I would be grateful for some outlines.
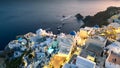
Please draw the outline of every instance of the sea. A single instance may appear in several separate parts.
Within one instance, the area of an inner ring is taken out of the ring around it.
[[[92,16],[98,12],[106,10],[107,7],[113,6],[120,7],[120,0],[0,0],[0,50],[3,50],[7,44],[11,41],[16,39],[16,36],[21,35],[23,35],[29,32],[34,32],[34,34],[36,30],[40,28],[44,29],[48,29],[54,33],[55,35],[57,32],[57,27],[62,24],[61,20],[63,17],[64,16],[74,15],[78,13],[79,13],[85,17],[85,16],[90,15]],[[65,22],[66,24],[62,28],[61,32],[63,32],[67,34],[71,31],[76,30],[74,31],[78,31],[80,28],[79,23],[71,20]]]

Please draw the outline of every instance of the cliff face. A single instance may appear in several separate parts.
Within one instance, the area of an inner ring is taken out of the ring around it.
[[[93,16],[86,16],[84,20],[85,24],[84,26],[92,26],[96,25],[96,24],[100,26],[104,25],[108,25],[110,23],[107,22],[107,18],[108,19],[112,16],[116,14],[120,13],[120,7],[109,7],[104,11],[99,12]]]

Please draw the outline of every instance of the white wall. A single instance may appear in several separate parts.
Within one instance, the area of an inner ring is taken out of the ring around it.
[[[107,61],[105,63],[105,68],[120,68],[120,65],[114,64],[115,63],[111,63]]]

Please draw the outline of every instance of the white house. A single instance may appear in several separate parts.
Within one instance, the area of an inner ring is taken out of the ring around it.
[[[70,51],[72,44],[73,41],[72,36],[66,36],[62,37],[58,37],[59,45],[60,50],[59,51],[58,53],[64,54],[68,55]]]
[[[78,67],[79,68],[95,68],[96,64],[96,63],[89,60],[80,56],[77,56],[76,60],[76,64]]]
[[[116,41],[106,47],[107,49],[108,47],[109,51],[112,51],[118,54],[120,54],[120,42]]]

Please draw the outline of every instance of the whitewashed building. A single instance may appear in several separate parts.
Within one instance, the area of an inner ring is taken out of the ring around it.
[[[76,64],[78,67],[79,68],[95,68],[96,64],[96,63],[89,60],[80,56],[77,56],[76,63]]]
[[[120,42],[116,41],[112,43],[105,48],[109,49],[109,51],[112,51],[118,54],[120,54]]]

